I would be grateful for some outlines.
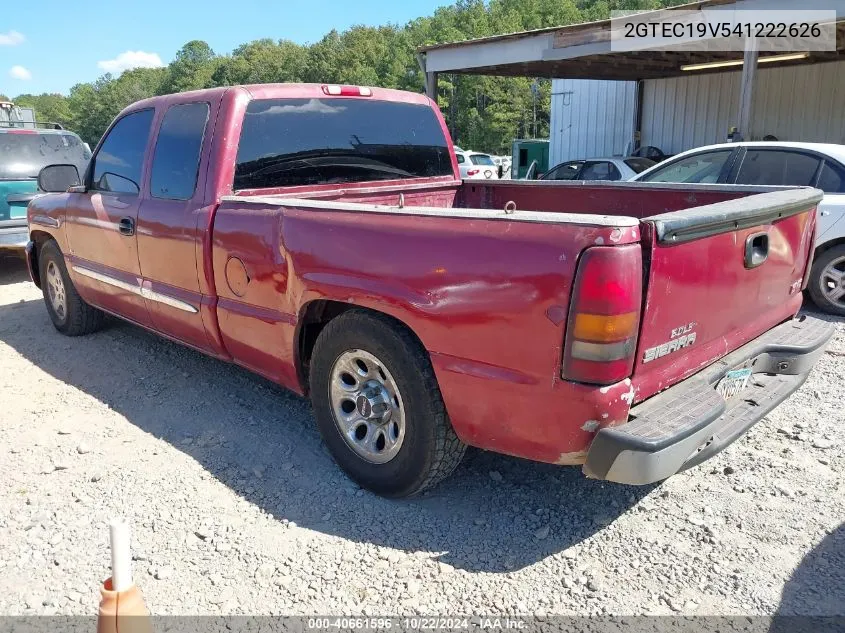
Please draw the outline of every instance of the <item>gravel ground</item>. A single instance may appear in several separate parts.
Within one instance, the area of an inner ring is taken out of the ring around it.
[[[658,486],[637,488],[587,481],[577,468],[556,467],[475,451],[449,480],[425,496],[409,501],[386,501],[357,488],[338,471],[319,441],[308,403],[255,376],[119,322],[90,337],[68,339],[53,330],[39,294],[18,260],[1,260],[0,273],[0,614],[95,614],[99,584],[109,571],[107,519],[124,514],[133,524],[135,578],[155,614],[554,614],[845,614],[845,436],[843,402],[845,367],[845,320],[839,320],[837,336],[803,388],[750,433],[714,459]]]

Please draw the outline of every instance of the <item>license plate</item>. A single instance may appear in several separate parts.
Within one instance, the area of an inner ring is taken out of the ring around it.
[[[748,385],[752,372],[751,368],[742,369],[729,371],[718,384],[716,389],[725,400],[729,399],[735,396],[744,390]]]

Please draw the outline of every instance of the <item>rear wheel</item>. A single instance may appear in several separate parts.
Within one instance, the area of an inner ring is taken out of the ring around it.
[[[808,288],[810,295],[814,302],[820,309],[833,314],[845,316],[845,244],[825,250],[814,262],[811,272]]]
[[[89,305],[79,296],[69,277],[65,264],[63,255],[55,242],[51,240],[42,245],[39,257],[39,269],[41,277],[41,286],[48,313],[56,329],[67,336],[78,336],[91,333],[101,328],[105,319],[104,313]]]
[[[457,437],[449,421],[428,355],[416,339],[404,328],[387,317],[359,310],[351,310],[332,320],[321,332],[315,344],[310,371],[311,396],[317,425],[326,444],[336,461],[349,476],[363,487],[381,495],[392,497],[410,496],[436,484],[450,474],[459,463],[466,447]]]

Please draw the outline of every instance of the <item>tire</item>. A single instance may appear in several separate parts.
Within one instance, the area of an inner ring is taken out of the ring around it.
[[[813,301],[819,309],[829,313],[845,317],[845,293],[840,298],[822,289],[833,281],[824,274],[832,269],[845,272],[845,245],[839,245],[824,251],[819,257],[814,260],[808,284],[808,291]],[[845,281],[840,284],[840,291],[845,291]]]
[[[51,240],[42,245],[39,255],[39,269],[43,296],[48,313],[56,329],[66,336],[79,336],[92,333],[102,328],[105,320],[105,314],[85,302],[78,294],[68,274],[63,255],[55,241]],[[58,293],[63,299],[57,302],[53,299]]]
[[[382,496],[397,498],[412,496],[439,483],[457,467],[466,449],[453,430],[428,356],[425,350],[409,331],[386,316],[355,309],[344,313],[329,322],[317,338],[311,360],[310,377],[311,397],[317,425],[324,441],[338,465],[360,486]],[[339,420],[345,410],[351,418],[360,417],[362,411],[385,416],[376,422],[363,418],[348,425],[354,432],[343,433]],[[353,367],[360,361],[366,365],[367,374],[341,371],[343,367]],[[362,393],[368,393],[376,404],[361,403]],[[338,408],[338,393],[344,399]],[[351,377],[356,381],[355,387],[347,380]],[[362,427],[366,429],[366,435],[359,434]],[[351,405],[355,411],[346,411]]]

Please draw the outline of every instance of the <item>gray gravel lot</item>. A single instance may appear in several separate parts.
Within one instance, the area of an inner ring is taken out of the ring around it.
[[[321,445],[307,403],[260,378],[117,321],[93,336],[69,340],[53,330],[37,289],[28,280],[20,260],[0,260],[0,614],[96,613],[99,583],[109,574],[107,519],[123,514],[133,523],[135,578],[155,614],[549,614],[759,614],[786,613],[845,614],[845,320],[838,320],[838,334],[805,386],[747,435],[713,460],[657,486],[636,488],[587,481],[577,468],[557,467],[474,451],[451,478],[421,499],[388,502],[359,489],[339,472]]]

